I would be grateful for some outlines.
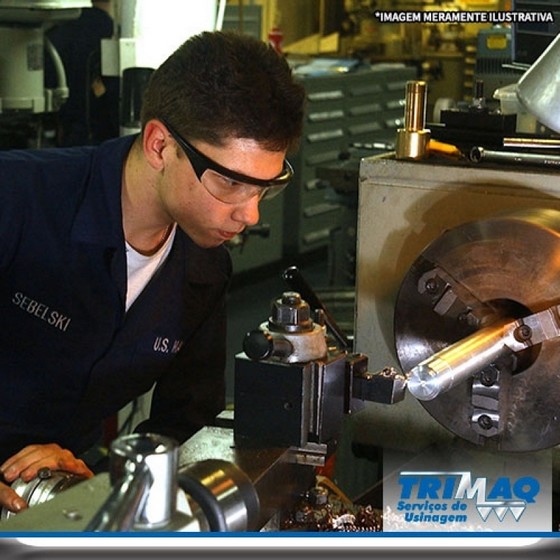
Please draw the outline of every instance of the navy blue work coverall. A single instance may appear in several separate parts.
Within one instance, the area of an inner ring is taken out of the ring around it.
[[[79,455],[94,445],[102,433],[103,421],[156,383],[149,418],[136,427],[136,431],[159,433],[183,442],[224,408],[225,337],[226,325],[225,313],[226,293],[231,277],[231,258],[225,246],[203,250],[178,228],[169,258],[125,314],[127,271],[121,211],[121,182],[124,160],[135,137],[112,139],[98,146],[58,149],[0,151],[0,462],[29,444],[55,442]]]

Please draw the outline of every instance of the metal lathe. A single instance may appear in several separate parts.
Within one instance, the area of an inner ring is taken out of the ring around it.
[[[460,440],[479,449],[506,454],[555,449],[560,441],[560,383],[560,187],[557,175],[546,170],[473,165],[468,162],[399,162],[389,155],[363,159],[360,165],[354,338],[348,339],[294,267],[283,272],[289,286],[283,294],[274,294],[267,319],[246,335],[236,361],[234,409],[178,447],[152,433],[115,442],[111,472],[80,483],[0,523],[3,531],[55,530],[60,531],[191,531],[382,530],[381,503],[351,504],[317,473],[336,453],[342,430],[351,427],[355,439],[365,445],[418,455],[431,446]],[[343,506],[337,511],[332,506],[333,495]]]

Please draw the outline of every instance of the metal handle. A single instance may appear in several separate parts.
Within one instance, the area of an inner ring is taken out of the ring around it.
[[[326,325],[343,349],[347,349],[351,348],[351,343],[343,331],[338,326],[334,318],[305,279],[298,268],[292,265],[283,272],[282,277],[287,283],[291,289],[299,293],[305,301],[309,304],[310,308],[314,310],[319,309],[323,311]]]
[[[110,495],[86,529],[90,531],[124,531],[134,529],[153,529],[167,525],[176,509],[177,486],[176,475],[178,456],[178,444],[172,439],[161,435],[149,434],[133,434],[116,439],[111,445],[110,474],[113,489]]]

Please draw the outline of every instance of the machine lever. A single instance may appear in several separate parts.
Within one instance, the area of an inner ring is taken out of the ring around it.
[[[338,326],[334,318],[326,307],[321,301],[315,292],[307,282],[299,270],[296,266],[291,266],[283,272],[282,277],[291,289],[299,293],[304,300],[309,304],[310,308],[314,310],[319,309],[323,311],[326,325],[341,346],[343,350],[350,349],[352,345],[345,334]]]

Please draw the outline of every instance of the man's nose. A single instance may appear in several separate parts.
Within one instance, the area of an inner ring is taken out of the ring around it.
[[[236,206],[233,216],[234,220],[241,222],[248,227],[256,225],[259,221],[259,204],[260,200],[258,196],[254,196],[243,203]]]

